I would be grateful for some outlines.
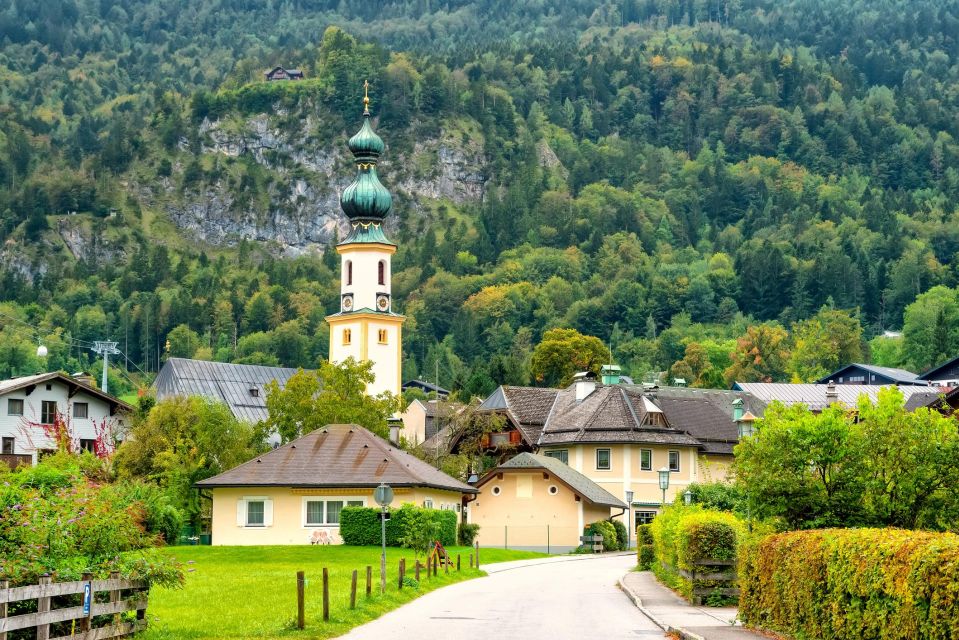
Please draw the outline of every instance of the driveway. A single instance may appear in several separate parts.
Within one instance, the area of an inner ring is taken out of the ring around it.
[[[664,633],[639,611],[617,586],[617,580],[635,564],[635,554],[594,558],[566,557],[495,564],[484,567],[489,576],[452,585],[430,593],[342,636],[342,640],[382,640],[415,638],[419,640],[481,640],[488,638],[535,640],[550,640],[587,638],[647,640],[664,638]]]

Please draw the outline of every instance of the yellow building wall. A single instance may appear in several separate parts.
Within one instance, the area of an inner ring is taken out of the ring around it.
[[[581,499],[567,486],[547,472],[540,470],[503,471],[501,479],[495,476],[480,488],[481,493],[469,505],[470,522],[480,525],[477,541],[484,547],[520,548],[556,552],[565,552],[579,545],[579,538],[585,525],[598,520],[608,519],[613,511],[608,507],[600,507]],[[550,487],[555,487],[555,493],[550,492]]]
[[[700,482],[723,482],[732,481],[732,472],[733,456],[715,455],[709,456],[701,455],[699,458],[699,468]]]
[[[250,487],[246,488],[224,488],[212,489],[212,545],[276,545],[309,544],[315,531],[324,530],[332,543],[341,543],[338,525],[306,526],[304,498],[314,497],[323,499],[362,500],[366,506],[376,507],[371,488],[319,489],[300,489],[269,487]],[[424,488],[394,488],[395,497],[391,508],[397,508],[407,503],[422,507],[428,501],[432,501],[432,508],[454,510],[461,503],[462,493]],[[245,499],[266,499],[272,503],[272,525],[251,527],[238,524],[238,503]]]
[[[408,406],[406,410],[402,415],[403,427],[400,434],[408,443],[415,445],[421,444],[425,440],[426,424],[426,411],[424,405],[418,401],[413,401]]]

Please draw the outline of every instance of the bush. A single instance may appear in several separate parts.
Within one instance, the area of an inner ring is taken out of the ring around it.
[[[642,524],[637,527],[636,535],[638,544],[645,544],[652,545],[654,541],[652,531],[652,524]]]
[[[458,544],[462,546],[473,546],[474,543],[480,529],[480,525],[472,523],[464,523],[459,525],[458,538]]]
[[[604,550],[609,551],[614,551],[619,549],[619,545],[616,530],[610,522],[605,520],[601,520],[590,524],[584,528],[584,535],[602,535]]]
[[[710,560],[727,562],[735,559],[739,541],[745,534],[744,525],[731,513],[707,510],[695,505],[686,507],[676,505],[668,508],[654,520],[651,526],[656,561],[653,565],[653,570],[661,581],[690,599],[707,589],[723,588],[729,586],[725,580],[692,579],[683,574],[697,570],[699,562]]]
[[[626,550],[629,543],[626,526],[619,520],[612,520],[611,523],[613,526],[616,533],[617,543],[617,547],[615,550],[619,550],[621,551]],[[615,549],[608,549],[613,550]]]
[[[649,544],[639,544],[637,553],[638,557],[638,563],[639,569],[644,571],[652,569],[655,561],[655,558],[653,545]]]
[[[741,591],[739,614],[746,624],[800,637],[846,640],[865,638],[880,640],[903,640],[913,638],[944,640],[959,637],[959,535],[887,529],[824,529],[774,535],[745,543],[740,555],[740,579]]]
[[[435,525],[434,536],[445,546],[455,545],[458,517],[454,511],[425,509],[406,504],[391,511],[391,517],[386,526],[386,545],[393,547],[404,546],[403,539],[408,539],[411,529],[418,525],[422,513]],[[340,526],[340,534],[345,544],[357,546],[379,545],[381,541],[381,527],[379,517],[379,509],[366,507],[346,507],[341,511]]]

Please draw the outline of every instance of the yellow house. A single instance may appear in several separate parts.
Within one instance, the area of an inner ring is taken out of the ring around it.
[[[470,505],[470,522],[480,525],[478,540],[481,546],[519,548],[550,553],[563,553],[577,547],[585,525],[627,512],[627,505],[587,477],[554,458],[525,452],[517,455],[485,475],[477,484],[480,493]]]
[[[219,475],[196,483],[196,487],[212,495],[212,544],[217,545],[276,545],[342,542],[339,536],[340,511],[346,506],[376,506],[372,496],[375,487],[384,482],[395,490],[394,508],[408,502],[419,506],[461,512],[464,498],[478,492],[475,488],[458,481],[357,425],[337,424],[321,428]]]
[[[733,448],[738,441],[739,423],[754,417],[752,412],[761,413],[765,405],[746,392],[676,388],[646,388],[638,385],[622,384],[611,375],[604,385],[583,374],[567,389],[500,387],[481,405],[480,410],[501,413],[519,430],[536,434],[534,452],[562,461],[620,500],[626,501],[631,494],[631,512],[619,516],[628,527],[651,521],[661,509],[664,496],[660,486],[660,470],[668,470],[669,483],[664,498],[670,503],[692,483],[726,480],[733,458]]]

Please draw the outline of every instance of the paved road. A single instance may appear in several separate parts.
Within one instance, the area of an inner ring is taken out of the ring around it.
[[[663,639],[664,633],[639,611],[617,586],[617,580],[635,564],[635,555],[582,559],[557,558],[541,561],[494,564],[484,567],[490,576],[452,585],[431,593],[350,632],[341,640],[382,640],[415,638],[419,640],[483,640],[488,638],[534,640],[556,640],[589,638],[642,640]]]

